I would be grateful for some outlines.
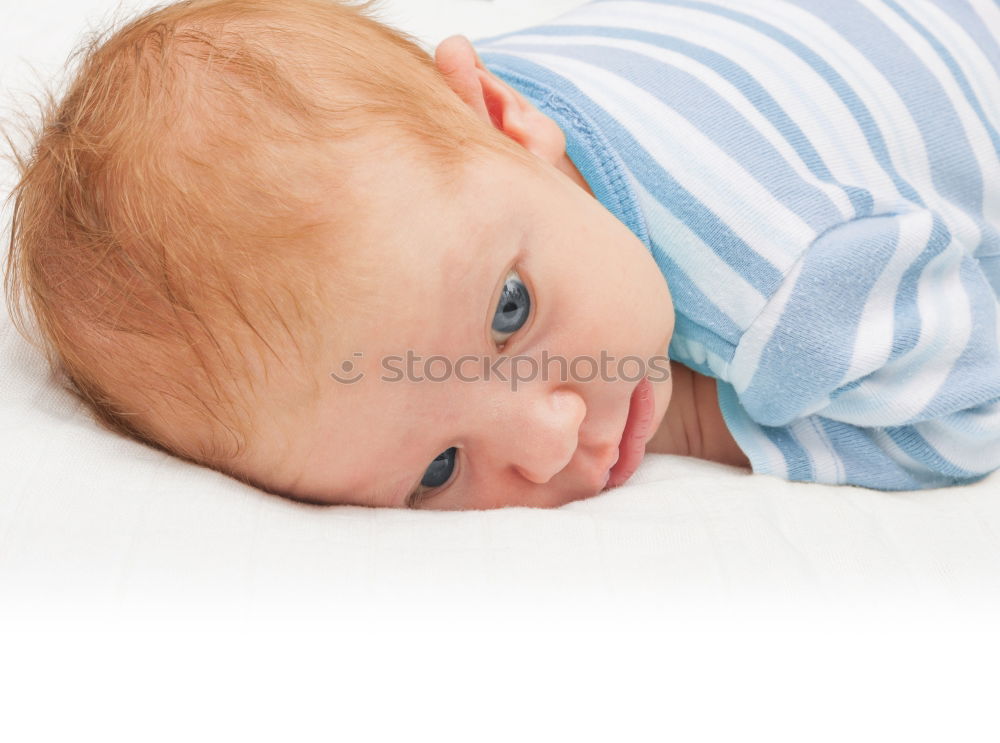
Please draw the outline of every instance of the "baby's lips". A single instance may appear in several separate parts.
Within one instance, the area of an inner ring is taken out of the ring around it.
[[[616,487],[627,481],[636,471],[644,456],[646,443],[650,435],[655,411],[655,398],[652,384],[646,376],[636,386],[631,395],[629,412],[619,449],[619,459],[611,469],[606,487]]]

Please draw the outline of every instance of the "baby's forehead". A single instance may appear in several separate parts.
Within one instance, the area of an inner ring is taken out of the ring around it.
[[[473,160],[442,176],[440,168],[411,152],[399,157],[378,157],[372,152],[352,162],[357,171],[345,202],[326,205],[330,217],[321,240],[325,248],[315,266],[326,292],[330,323],[352,324],[355,317],[364,325],[359,337],[366,345],[389,336],[403,324],[418,329],[433,321],[446,326],[485,321],[486,304],[502,283],[504,269],[509,268],[519,251],[553,238],[544,231],[558,228],[548,216],[546,199],[511,198],[509,184],[532,173],[508,166],[505,160]],[[524,192],[538,193],[536,184],[526,183]],[[352,289],[345,296],[340,290],[342,284]],[[394,148],[382,153],[394,155],[401,150]]]

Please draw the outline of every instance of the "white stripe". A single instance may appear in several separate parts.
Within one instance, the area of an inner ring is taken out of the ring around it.
[[[921,324],[921,334],[917,345],[907,354],[886,364],[883,373],[875,376],[894,379],[894,383],[886,387],[894,393],[899,408],[918,413],[937,395],[971,338],[971,303],[961,277],[961,261],[966,257],[961,245],[952,240],[948,247],[928,262],[920,277],[917,293],[917,303]],[[883,426],[893,424],[883,418]]]
[[[846,480],[846,473],[843,463],[814,415],[792,423],[787,429],[808,454],[813,470],[813,479],[817,482],[831,484],[843,484]]]
[[[636,182],[635,187],[651,236],[656,242],[658,248],[680,266],[688,278],[710,301],[730,318],[741,330],[745,330],[750,321],[755,317],[766,302],[766,298],[684,224],[671,213],[651,194]],[[720,286],[726,287],[726,291],[719,291]]]
[[[708,349],[696,339],[675,334],[672,339],[670,347],[670,357],[683,362],[689,361],[697,366],[707,366],[716,377],[725,379],[724,373],[728,367],[728,362]]]
[[[891,355],[895,322],[895,307],[902,277],[929,239],[932,223],[931,215],[922,220],[894,220],[899,229],[899,244],[870,291],[860,318],[850,364],[838,387],[860,378],[882,367]],[[858,425],[870,424],[865,407],[870,404],[868,397],[870,393],[863,385],[839,396],[823,413],[834,419]],[[918,249],[904,249],[908,244]]]
[[[769,472],[787,481],[790,475],[788,464],[780,448],[761,432],[759,439],[759,450],[767,460]]]
[[[803,261],[799,260],[787,274],[783,283],[771,298],[765,307],[742,337],[731,361],[727,377],[737,393],[741,395],[748,388],[759,365],[761,356],[785,310],[787,304],[793,293],[802,269]]]
[[[867,432],[880,449],[893,461],[897,464],[902,471],[907,473],[914,479],[925,486],[929,485],[944,486],[951,484],[951,479],[936,471],[931,470],[928,465],[915,459],[899,447],[885,431],[879,428],[872,428]]]
[[[611,112],[655,162],[663,164],[680,185],[711,210],[743,240],[780,271],[784,272],[810,242],[815,233],[800,217],[775,199],[739,162],[717,147],[715,143],[673,109],[630,81],[589,64],[559,56],[521,52],[519,56],[544,66],[573,80],[579,89],[604,110]],[[748,215],[767,217],[748,219]],[[691,152],[699,153],[692,159]]]
[[[1000,39],[1000,9],[995,0],[968,0],[969,4],[982,21],[994,39]]]
[[[1000,467],[1000,403],[993,403],[938,419],[917,424],[913,427],[946,459],[957,466],[974,473],[985,473]]]
[[[753,436],[757,457],[765,460],[766,474],[771,474],[785,480],[789,479],[789,471],[788,464],[782,451],[763,431],[760,425],[749,416],[747,412],[743,409],[743,429],[750,432]]]

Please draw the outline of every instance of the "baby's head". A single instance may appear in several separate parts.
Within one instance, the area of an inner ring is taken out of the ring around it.
[[[616,457],[633,391],[643,373],[653,379],[653,434],[665,413],[672,387],[665,361],[674,321],[669,291],[646,246],[596,200],[567,155],[560,127],[484,68],[466,39],[454,36],[439,46],[434,60],[409,37],[374,20],[370,4],[354,6],[328,0],[192,0],[154,10],[83,48],[78,71],[61,101],[49,95],[29,153],[20,157],[5,288],[13,319],[27,337],[27,313],[36,323],[49,361],[106,427],[275,493],[311,502],[439,508],[557,505],[600,492]],[[533,358],[543,366],[525,376]]]

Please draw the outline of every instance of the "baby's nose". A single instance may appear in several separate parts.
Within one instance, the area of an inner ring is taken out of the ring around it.
[[[582,398],[572,390],[557,389],[536,393],[525,389],[512,393],[515,397],[523,392],[528,399],[514,402],[515,413],[508,418],[506,451],[509,464],[526,479],[537,484],[547,483],[568,465],[577,449],[579,431],[586,414],[586,406]]]

